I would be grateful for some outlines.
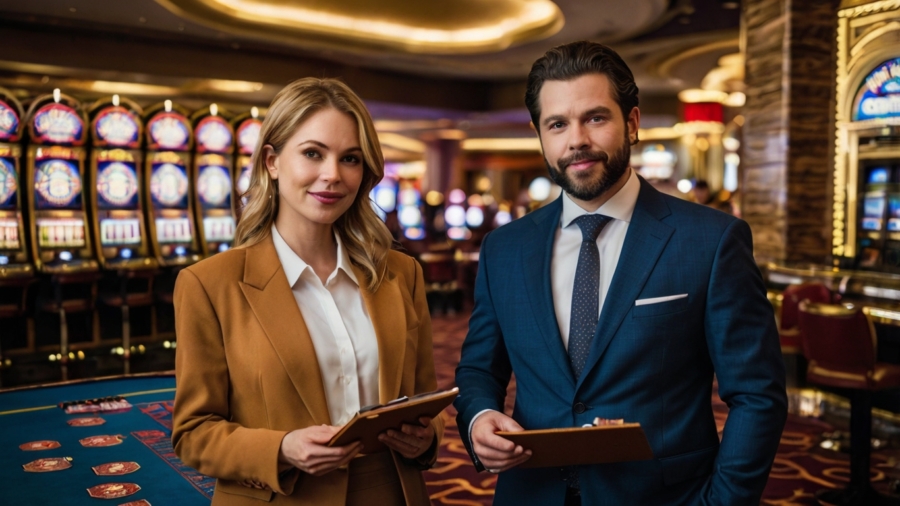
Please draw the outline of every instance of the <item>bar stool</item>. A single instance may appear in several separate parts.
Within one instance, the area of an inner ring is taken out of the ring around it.
[[[870,481],[870,465],[872,422],[872,392],[900,387],[900,366],[876,361],[877,337],[872,323],[861,309],[838,305],[815,303],[804,301],[799,304],[799,322],[801,331],[803,352],[808,360],[807,379],[811,383],[851,390],[850,447],[850,481],[846,489],[828,489],[817,492],[816,497],[821,505],[859,505],[871,506],[883,504],[900,505],[900,500],[878,494],[872,489]]]
[[[36,278],[29,276],[27,277],[19,277],[0,279],[0,289],[12,291],[11,297],[0,300],[0,320],[26,317],[26,313],[29,289],[37,280]],[[27,319],[26,324],[26,332],[27,348],[33,350],[34,346],[34,333],[31,319]],[[0,387],[2,387],[2,370],[7,367],[6,360],[3,355],[3,351],[2,340],[0,340]]]
[[[60,321],[60,366],[63,381],[68,380],[69,340],[67,321],[67,313],[90,312],[94,311],[97,294],[97,282],[101,276],[100,272],[91,271],[77,273],[53,274],[50,279],[53,290],[53,299],[43,299],[38,306],[39,311],[58,314]],[[64,293],[64,288],[73,285],[87,285],[87,293],[75,297],[67,298]],[[97,325],[93,324],[94,342],[97,336]]]
[[[142,270],[122,270],[118,272],[119,288],[118,292],[102,293],[100,297],[103,304],[107,306],[120,308],[122,317],[122,333],[123,363],[124,374],[130,374],[131,340],[130,308],[151,306],[151,312],[154,302],[153,282],[156,274],[155,270],[149,269]],[[139,291],[129,291],[129,281],[142,281],[146,283],[144,289]],[[151,313],[151,339],[155,336],[155,319]]]
[[[426,286],[426,297],[428,301],[430,310],[434,311],[438,307],[446,311],[449,306],[456,310],[461,310],[461,295],[456,278],[456,264],[453,254],[449,252],[423,252],[418,257],[423,269],[423,276]]]

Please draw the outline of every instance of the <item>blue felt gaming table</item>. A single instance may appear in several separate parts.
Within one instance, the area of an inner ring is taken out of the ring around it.
[[[182,506],[209,505],[215,481],[183,465],[174,454],[171,444],[171,428],[175,381],[172,375],[148,376],[99,380],[0,392],[0,505],[115,505],[145,499],[153,506],[177,505]],[[134,406],[128,412],[68,415],[56,405],[61,402],[104,397],[122,395]],[[117,499],[98,499],[90,497],[87,491],[89,487],[110,482],[137,483],[142,488],[136,494]],[[64,470],[42,473],[25,472],[22,466],[34,460],[49,457],[72,457],[72,467]],[[96,476],[91,467],[115,461],[135,461],[141,468],[133,473],[120,476]],[[124,443],[115,446],[94,448],[81,447],[78,440],[95,435],[124,435]],[[41,451],[22,451],[18,445],[37,440],[57,440],[62,447]],[[69,419],[84,416],[99,416],[107,421],[104,425],[86,427],[72,427],[65,422]]]

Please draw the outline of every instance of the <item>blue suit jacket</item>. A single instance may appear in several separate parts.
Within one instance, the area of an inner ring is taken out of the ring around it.
[[[581,377],[573,377],[557,325],[551,291],[550,270],[553,245],[562,207],[560,199],[489,234],[482,244],[474,308],[455,379],[461,393],[455,403],[461,435],[471,455],[467,429],[473,416],[485,409],[502,410],[511,373],[516,373],[517,391],[513,418],[526,429],[572,427],[591,423],[595,417],[641,422],[654,454],[653,460],[580,467],[579,476],[583,505],[759,504],[785,421],[787,409],[783,365],[773,312],[752,253],[751,231],[745,222],[720,212],[662,194],[641,179],[641,189],[592,344],[591,352]],[[564,472],[557,468],[513,469],[499,475],[494,505],[563,505],[565,492]],[[720,396],[731,409],[720,445],[711,405],[713,374],[717,376]],[[635,300],[685,294],[689,297],[656,304],[635,306]],[[573,408],[579,402],[587,407],[581,414]]]

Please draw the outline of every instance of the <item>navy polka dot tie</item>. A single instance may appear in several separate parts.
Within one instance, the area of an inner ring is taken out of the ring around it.
[[[573,221],[580,227],[583,237],[576,270],[571,305],[571,312],[568,351],[571,367],[577,381],[586,363],[598,321],[599,309],[599,292],[600,266],[599,251],[596,240],[601,231],[613,218],[597,214],[586,214],[577,218]]]

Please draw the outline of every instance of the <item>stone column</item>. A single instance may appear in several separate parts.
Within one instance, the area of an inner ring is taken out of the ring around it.
[[[742,216],[753,229],[756,261],[831,263],[831,213],[833,157],[835,40],[838,1],[834,0],[743,0],[742,39],[746,60],[745,78],[747,99],[744,111],[742,177]]]
[[[445,137],[426,140],[426,148],[425,157],[426,169],[422,184],[423,193],[434,190],[446,195],[450,190],[461,187],[462,181],[462,157],[461,138],[446,138]]]

